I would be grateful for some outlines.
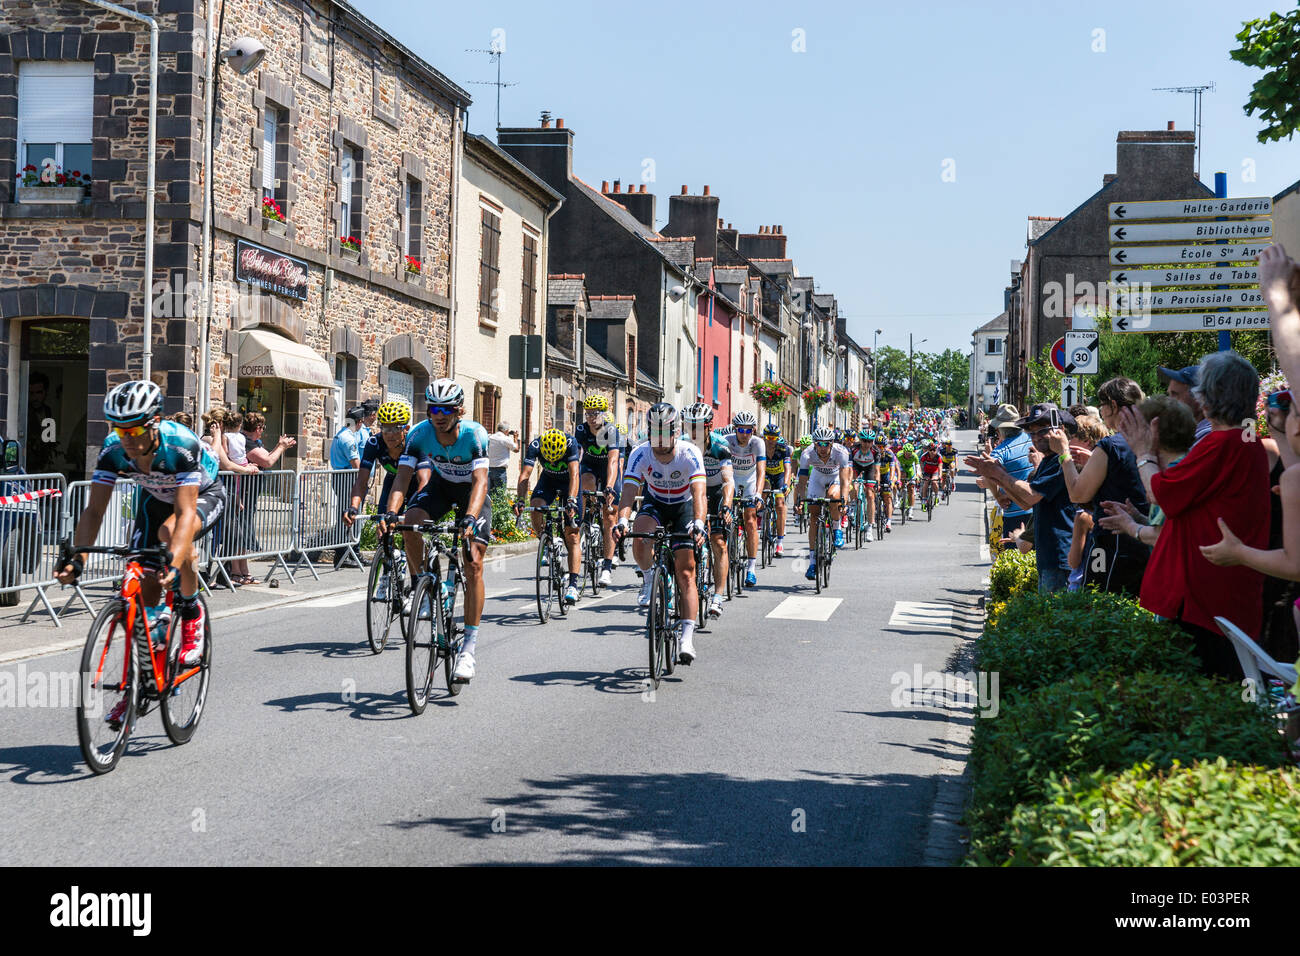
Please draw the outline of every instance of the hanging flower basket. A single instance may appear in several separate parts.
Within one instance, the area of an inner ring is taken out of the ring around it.
[[[768,412],[776,412],[781,410],[785,405],[791,392],[785,386],[775,382],[766,381],[755,383],[750,389],[750,394],[757,401],[761,408]]]
[[[812,387],[802,392],[802,400],[805,408],[809,415],[813,416],[818,408],[831,400],[831,394],[829,390],[819,387]]]
[[[842,410],[849,411],[857,407],[859,396],[857,393],[847,389],[843,389],[835,392],[833,399],[836,406]]]

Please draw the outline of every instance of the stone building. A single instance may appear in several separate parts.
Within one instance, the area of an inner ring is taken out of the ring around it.
[[[333,0],[228,0],[217,10],[205,0],[123,1],[157,20],[159,29],[154,261],[149,283],[144,277],[150,32],[145,24],[74,0],[6,4],[0,10],[0,224],[7,269],[0,276],[0,343],[9,353],[0,370],[0,407],[4,433],[24,435],[32,374],[57,377],[59,450],[70,475],[80,473],[106,433],[101,410],[105,390],[143,370],[148,312],[151,376],[167,393],[167,413],[224,405],[266,411],[268,444],[284,432],[299,437],[288,466],[320,465],[346,406],[361,397],[411,396],[448,368],[456,166],[466,93],[347,4]],[[89,195],[71,203],[13,201],[18,166],[49,156],[56,164],[82,164],[89,144]],[[243,75],[216,56],[247,35],[265,45],[265,59]],[[204,156],[212,72],[212,214],[206,217]],[[206,273],[212,282],[210,319],[202,292]]]

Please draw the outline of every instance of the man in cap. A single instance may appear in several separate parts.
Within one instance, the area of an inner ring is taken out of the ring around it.
[[[999,405],[988,426],[993,436],[991,457],[1002,465],[1012,478],[1018,480],[1027,480],[1032,469],[1029,459],[1030,440],[1016,424],[1020,416],[1016,407],[1010,404]],[[1031,513],[1029,509],[1022,507],[1006,494],[993,488],[994,495],[1003,507],[1003,534],[1008,537],[1025,525]]]
[[[1176,370],[1158,366],[1158,372],[1161,379],[1167,383],[1167,395],[1181,402],[1191,410],[1196,424],[1195,441],[1198,441],[1211,430],[1211,422],[1204,415],[1199,403],[1192,394],[1192,389],[1199,384],[1199,366],[1194,365]]]
[[[1069,556],[1076,506],[1071,502],[1062,472],[1061,459],[1051,449],[1050,437],[1055,434],[1068,435],[1074,428],[1074,418],[1051,402],[1034,405],[1029,414],[1015,423],[1045,457],[1029,480],[1014,478],[999,461],[990,456],[970,457],[964,462],[982,477],[1001,486],[1020,508],[1032,509],[1035,528],[1035,546],[1040,594],[1066,590],[1070,573]]]

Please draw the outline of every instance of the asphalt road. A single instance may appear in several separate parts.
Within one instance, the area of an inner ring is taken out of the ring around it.
[[[924,854],[938,780],[963,758],[948,732],[950,711],[909,705],[894,675],[960,669],[969,631],[944,608],[976,604],[988,566],[980,554],[980,494],[965,474],[952,501],[930,522],[907,523],[882,542],[839,552],[828,591],[792,619],[767,617],[786,598],[814,596],[799,570],[806,543],[787,537],[787,555],[695,641],[701,657],[648,692],[643,614],[635,608],[637,581],[629,565],[615,570],[614,587],[544,626],[536,622],[531,556],[507,559],[492,569],[476,679],[455,699],[436,698],[419,718],[407,709],[401,644],[376,657],[366,645],[361,591],[217,621],[213,683],[201,726],[190,745],[171,746],[156,711],[143,718],[117,770],[94,778],[81,760],[72,706],[34,706],[30,695],[0,709],[0,858],[5,865],[666,863],[673,864],[920,864]],[[1,680],[75,671],[79,653],[63,652],[0,667]],[[958,433],[960,451],[973,448],[973,433]]]

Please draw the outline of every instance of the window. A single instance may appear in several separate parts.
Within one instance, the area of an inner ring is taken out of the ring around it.
[[[554,408],[553,427],[567,431],[567,426],[565,411],[565,397],[561,394],[554,395]]]
[[[715,355],[713,358],[713,375],[712,402],[718,404],[718,389],[719,367],[719,358]]]
[[[341,206],[340,229],[342,235],[361,238],[362,198],[362,184],[364,180],[363,164],[360,150],[350,144],[345,144],[341,153],[341,180],[339,190],[339,195]]]
[[[991,355],[1002,354],[1003,348],[1003,339],[991,338],[986,341],[986,354]]]
[[[997,376],[995,372],[991,371],[986,372],[986,384],[997,384]]]
[[[521,322],[521,327],[524,334],[532,334],[536,312],[537,290],[538,241],[526,229],[523,238],[523,256]]]
[[[486,209],[481,209],[480,285],[479,306],[480,319],[485,320],[490,324],[496,324],[498,305],[497,301],[499,274],[500,217]]]
[[[287,195],[289,130],[288,111],[268,101],[263,116],[262,182],[263,197],[275,200],[283,210]]]
[[[479,422],[489,434],[496,430],[499,413],[501,393],[500,389],[488,383],[479,383],[475,389],[475,397],[474,420]]]
[[[422,257],[420,228],[421,218],[421,185],[420,180],[407,176],[404,193],[402,233],[404,242],[403,254],[419,261]]]
[[[390,367],[387,374],[387,385],[386,390],[388,399],[402,399],[414,405],[414,378],[412,374]]]
[[[19,172],[25,165],[34,165],[40,171],[46,163],[58,167],[63,171],[89,173],[92,167],[91,148],[94,93],[93,62],[32,61],[19,64],[18,83],[18,148]]]

